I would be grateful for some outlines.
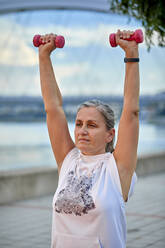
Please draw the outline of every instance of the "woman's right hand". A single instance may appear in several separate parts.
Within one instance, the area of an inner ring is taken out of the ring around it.
[[[39,47],[39,56],[44,57],[42,56],[46,57],[44,56],[50,56],[51,52],[56,49],[55,43],[55,39],[57,35],[52,33],[44,35],[43,34],[40,38],[44,44],[41,44]]]

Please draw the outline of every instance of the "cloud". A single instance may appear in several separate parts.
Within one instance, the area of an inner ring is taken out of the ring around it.
[[[84,25],[68,26],[64,23],[63,25],[59,24],[55,24],[49,23],[46,27],[38,24],[34,24],[33,26],[28,26],[24,27],[24,23],[18,22],[13,19],[9,19],[1,17],[0,20],[1,31],[3,34],[0,41],[0,49],[1,53],[0,62],[2,64],[26,66],[36,65],[38,63],[37,48],[33,48],[32,41],[34,35],[39,33],[40,34],[50,33],[53,29],[58,34],[60,34],[64,36],[66,40],[65,46],[70,48],[81,47],[86,47],[90,45],[100,46],[102,47],[104,46],[109,47],[109,34],[117,31],[119,25],[115,24],[110,24],[98,23],[94,26],[90,27]],[[57,58],[62,59],[66,57],[66,53],[62,50],[56,54]],[[129,25],[121,24],[120,27],[122,29],[127,29],[131,27]]]
[[[37,66],[21,67],[17,66],[13,68],[11,67],[13,66],[1,66],[0,69],[0,85],[3,90],[3,95],[41,95],[40,82],[40,78]],[[69,82],[75,78],[78,77],[82,77],[82,79],[84,75],[89,73],[90,69],[90,65],[86,62],[85,63],[57,65],[55,67],[55,72],[57,80],[61,88],[66,87],[67,91],[71,91],[70,85]],[[75,87],[73,88],[78,88],[78,81],[77,84],[73,86]],[[65,85],[64,83],[65,80]]]
[[[67,95],[78,94],[121,94],[123,86],[122,72],[123,64],[123,54],[121,49],[109,49],[109,34],[116,31],[120,25],[120,29],[136,29],[138,26],[126,24],[117,24],[106,22],[97,22],[90,26],[77,22],[77,24],[72,26],[68,24],[65,18],[64,25],[52,22],[45,25],[37,24],[25,26],[25,23],[18,22],[18,20],[5,18],[2,16],[0,20],[1,33],[3,33],[0,42],[0,50],[1,54],[0,59],[0,84],[3,89],[4,94],[18,95],[21,94],[36,95],[41,94],[39,77],[37,48],[33,48],[32,39],[35,34],[42,34],[52,32],[53,29],[58,34],[63,34],[66,40],[66,44],[64,49],[58,49],[55,54],[51,54],[56,76],[63,94]],[[148,55],[144,44],[140,46],[141,74],[142,83],[141,88],[141,93],[153,92],[164,87],[164,72],[163,68],[164,58],[163,49],[153,48]],[[151,75],[151,67],[153,70]]]
[[[28,46],[27,46],[26,42],[21,39],[18,38],[20,37],[11,37],[10,40],[8,40],[7,48],[5,48],[0,44],[0,48],[1,52],[0,61],[1,64],[16,65],[24,66],[35,65],[37,62],[38,64],[38,58],[34,50]]]
[[[34,65],[37,63],[37,59],[38,59],[35,52],[33,48],[28,45],[29,41],[24,36],[24,31],[22,26],[17,24],[18,23],[13,23],[8,20],[5,20],[1,18],[0,21],[1,32],[4,34],[1,36],[0,45],[0,50],[1,54],[0,59],[0,64],[5,64],[12,65],[17,66],[15,65],[25,66]]]
[[[70,77],[74,77],[78,75],[80,76],[85,74],[83,73],[88,73],[90,71],[90,67],[89,63],[85,62],[85,63],[67,64],[55,66],[56,70],[57,77],[61,80],[64,80],[62,79]]]

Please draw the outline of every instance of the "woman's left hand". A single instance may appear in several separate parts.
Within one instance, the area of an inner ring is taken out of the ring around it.
[[[129,39],[130,37],[134,32],[129,30],[127,32],[126,30],[122,31],[118,30],[116,34],[116,43],[125,51],[126,57],[130,57],[129,58],[133,57],[137,57],[138,55],[138,45],[135,40],[131,41],[128,41],[124,39]]]

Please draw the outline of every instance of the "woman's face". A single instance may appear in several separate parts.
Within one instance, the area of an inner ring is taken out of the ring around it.
[[[109,130],[107,131],[104,118],[100,112],[94,107],[83,107],[77,114],[75,126],[75,143],[77,148],[85,155],[95,155],[105,153],[105,148],[107,143],[111,142],[114,136],[114,129]]]

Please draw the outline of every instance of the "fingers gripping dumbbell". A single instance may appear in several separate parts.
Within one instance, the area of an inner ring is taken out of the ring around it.
[[[59,35],[60,36],[56,36],[55,41],[55,46],[58,48],[63,48],[65,44],[65,40],[64,37]],[[33,44],[35,47],[39,47],[42,43],[43,45],[47,43],[43,43],[41,39],[41,35],[35,35],[33,38]]]
[[[137,29],[130,37],[130,38],[124,40],[130,41],[134,40],[138,43],[142,43],[143,41],[143,33],[141,29]],[[109,40],[110,44],[112,47],[116,47],[117,46],[116,39],[116,35],[117,34],[113,33],[109,35]]]

